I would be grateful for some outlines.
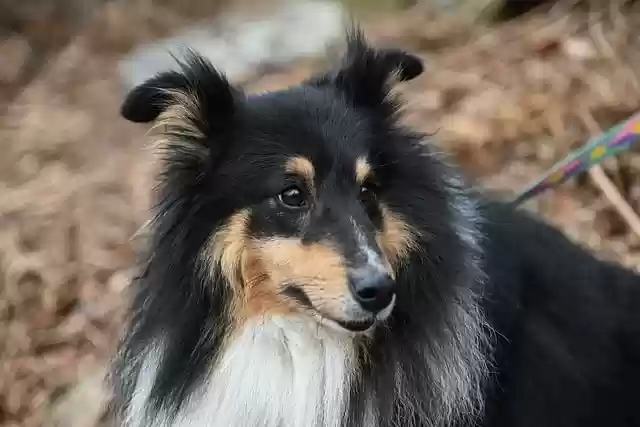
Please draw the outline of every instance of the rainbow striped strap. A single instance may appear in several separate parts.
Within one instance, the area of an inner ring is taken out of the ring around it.
[[[606,158],[617,154],[622,151],[629,149],[631,145],[640,139],[640,112],[627,120],[616,125],[600,135],[592,139],[584,146],[574,151],[551,168],[543,177],[521,191],[512,203],[516,205],[536,196],[544,191],[560,184],[599,163]]]

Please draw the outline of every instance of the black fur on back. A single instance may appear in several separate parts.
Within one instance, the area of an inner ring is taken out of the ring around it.
[[[485,271],[490,279],[485,290],[484,307],[489,321],[497,332],[495,362],[497,371],[488,392],[485,426],[640,426],[640,412],[637,407],[640,370],[640,276],[619,266],[598,260],[548,225],[530,215],[498,203],[487,203],[485,209]]]

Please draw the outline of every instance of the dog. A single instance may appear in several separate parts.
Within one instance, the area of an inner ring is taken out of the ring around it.
[[[163,159],[148,240],[132,289],[130,317],[110,375],[118,421],[126,427],[365,427],[418,426],[553,427],[640,427],[640,277],[630,270],[597,259],[541,220],[472,188],[426,136],[401,124],[402,99],[393,88],[424,73],[420,58],[399,49],[373,47],[358,28],[347,31],[347,51],[335,67],[284,90],[246,95],[196,52],[187,53],[177,69],[161,73],[129,91],[120,114],[134,123],[154,123]]]

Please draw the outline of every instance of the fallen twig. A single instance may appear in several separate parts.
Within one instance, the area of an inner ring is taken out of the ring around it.
[[[634,233],[640,236],[640,218],[620,193],[616,187],[607,176],[600,165],[596,165],[589,169],[588,173],[593,183],[601,190],[603,194],[615,208]]]
[[[636,214],[634,210],[628,203],[613,183],[608,177],[600,165],[595,165],[588,170],[589,177],[618,212],[623,219],[634,233],[640,236],[640,217]],[[582,112],[581,116],[584,124],[592,135],[597,135],[603,131],[589,112]]]

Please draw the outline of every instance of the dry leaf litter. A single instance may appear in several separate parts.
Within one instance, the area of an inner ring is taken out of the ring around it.
[[[129,42],[118,29],[117,9],[109,9],[97,18],[111,33],[92,29],[75,39],[3,112],[0,122],[0,360],[0,427],[54,425],[56,404],[79,381],[101,371],[114,346],[122,326],[123,296],[130,276],[136,242],[131,237],[148,216],[149,191],[152,186],[153,154],[144,149],[145,130],[118,118],[118,108],[123,95],[116,68],[118,55]],[[451,31],[452,25],[438,25],[428,11],[422,8],[368,25],[377,42],[402,45],[420,52],[428,63],[428,73],[402,90],[408,100],[408,121],[426,131],[479,182],[508,197],[594,133],[638,111],[640,100],[640,10],[630,2],[586,2],[545,10],[487,27],[476,24]],[[604,258],[615,259],[636,268],[640,265],[640,242],[586,175],[527,204]],[[640,209],[640,146],[633,151],[606,162],[604,170],[637,213]],[[247,85],[251,89],[277,88],[297,80],[315,67],[305,62],[254,80]]]

